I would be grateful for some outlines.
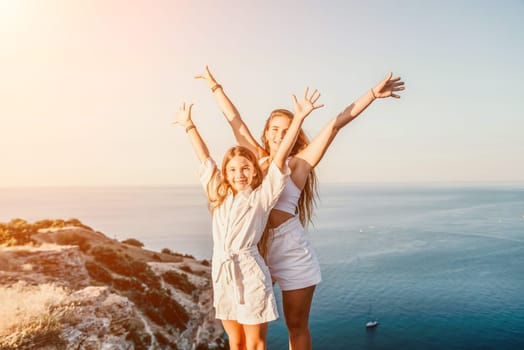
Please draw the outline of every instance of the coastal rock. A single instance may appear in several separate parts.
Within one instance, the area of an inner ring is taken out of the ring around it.
[[[31,284],[52,283],[74,290],[88,286],[91,282],[87,271],[85,267],[85,261],[81,254],[77,246],[44,246],[40,247],[23,247],[18,246],[6,248],[0,248],[0,285],[7,285],[22,280]]]
[[[68,314],[62,321],[62,334],[68,348],[77,349],[127,349],[134,348],[134,344],[127,340],[130,328],[135,332],[140,331],[143,338],[151,339],[151,335],[146,335],[145,328],[139,327],[141,322],[137,322],[140,318],[133,304],[127,298],[111,293],[108,287],[87,287],[69,295],[60,306],[69,309]]]
[[[0,349],[198,349],[226,349],[227,345],[222,337],[223,331],[220,323],[214,318],[209,263],[175,253],[156,253],[137,247],[129,246],[108,238],[99,232],[90,231],[86,226],[77,229],[69,227],[61,228],[40,229],[32,238],[36,245],[0,247],[0,313],[4,314],[0,325]],[[57,245],[76,243],[75,245]]]

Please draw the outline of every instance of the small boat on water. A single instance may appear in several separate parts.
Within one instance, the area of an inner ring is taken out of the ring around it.
[[[368,311],[368,318],[371,319],[371,320],[366,323],[366,328],[368,329],[372,329],[378,326],[378,320],[374,317],[372,315],[372,306],[370,303]]]
[[[372,320],[374,321],[368,321],[366,324],[366,328],[376,328],[374,327],[378,326],[378,321],[376,320]]]

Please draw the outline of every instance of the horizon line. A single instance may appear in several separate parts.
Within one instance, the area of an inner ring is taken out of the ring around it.
[[[440,181],[390,181],[386,182],[378,181],[359,181],[351,182],[325,181],[319,182],[319,185],[447,185],[470,185],[491,184],[524,185],[524,180],[483,180],[465,181],[444,180]],[[197,183],[185,183],[179,184],[169,183],[167,184],[73,184],[61,185],[57,184],[37,185],[12,185],[0,186],[0,189],[42,188],[117,188],[139,188],[180,187],[201,187],[201,185]]]

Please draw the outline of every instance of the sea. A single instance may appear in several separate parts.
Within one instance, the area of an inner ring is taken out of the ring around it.
[[[321,264],[323,281],[317,286],[310,315],[310,325],[314,349],[338,350],[355,349],[524,349],[524,184],[510,183],[469,184],[322,184],[313,223],[307,231]],[[0,223],[15,218],[22,218],[30,222],[48,218],[78,218],[85,224],[115,239],[136,238],[144,243],[146,248],[156,250],[166,248],[202,259],[210,259],[212,246],[210,218],[202,189],[197,186],[160,187],[69,187],[0,188]],[[268,349],[287,349],[287,334],[283,316],[269,326]],[[366,321],[378,319],[379,325],[371,330],[365,328]],[[275,289],[281,315],[279,285]]]

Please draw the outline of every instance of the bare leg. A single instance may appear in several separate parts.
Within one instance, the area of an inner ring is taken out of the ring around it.
[[[243,325],[246,338],[246,348],[249,350],[266,350],[266,340],[268,327],[268,323],[261,323],[263,324],[251,325]]]
[[[311,286],[305,288],[288,291],[282,291],[283,301],[283,310],[289,334],[289,350],[312,350],[312,343],[309,328],[309,317],[310,309],[314,293],[315,286]]]
[[[229,345],[231,350],[246,350],[246,337],[244,331],[243,325],[233,320],[222,320],[223,327],[228,335],[229,341]]]

